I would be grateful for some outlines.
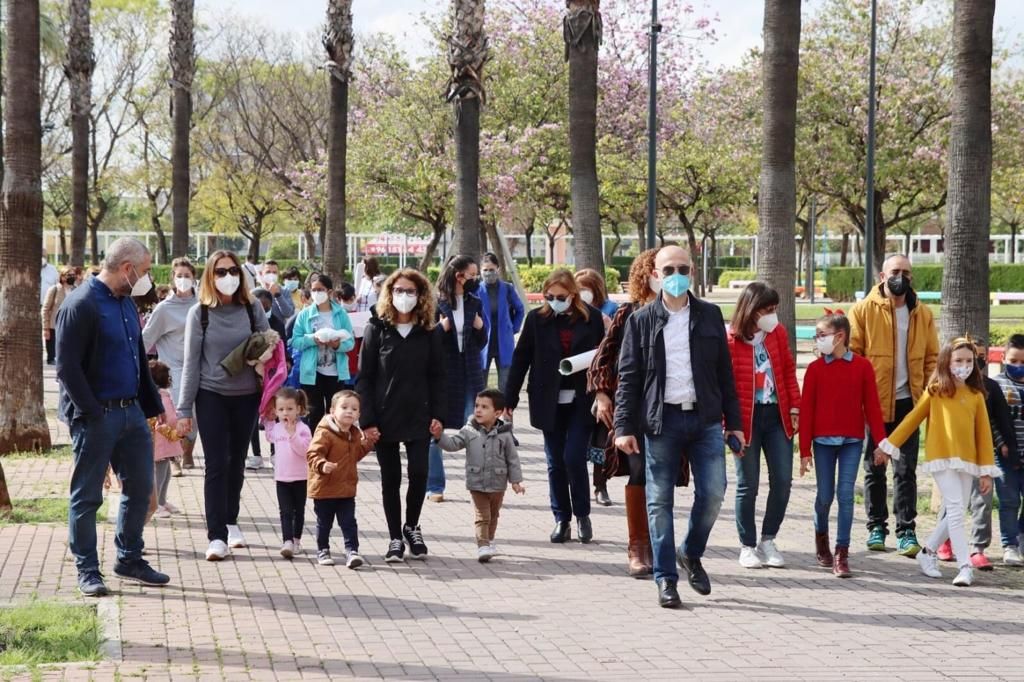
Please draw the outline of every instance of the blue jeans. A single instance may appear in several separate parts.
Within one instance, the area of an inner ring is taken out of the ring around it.
[[[510,369],[510,366],[501,367],[497,358],[489,358],[484,368],[485,383],[487,382],[492,364],[496,367],[497,371],[498,384],[497,388],[503,393],[504,393]]]
[[[735,507],[736,525],[741,544],[753,548],[757,543],[755,510],[760,478],[760,454],[764,451],[769,477],[769,493],[761,533],[762,540],[774,539],[782,524],[790,497],[793,473],[793,442],[786,435],[777,404],[759,404],[754,407],[751,439],[743,457],[734,457],[737,479]]]
[[[694,503],[690,513],[688,533],[678,551],[690,558],[701,558],[706,550],[708,539],[723,502],[727,485],[723,433],[720,423],[709,424],[702,421],[696,411],[684,412],[677,407],[664,405],[662,434],[646,436],[646,496],[653,557],[655,579],[679,580],[675,559],[675,543],[673,509],[675,486],[679,475],[682,452],[688,452],[694,490]]]
[[[1022,499],[1024,499],[1024,470],[1016,469],[1006,465],[1003,457],[997,455],[996,460],[1003,473],[1002,477],[994,479],[996,491],[999,499],[999,519],[1002,547],[1018,546],[1024,533],[1024,509],[1022,509]]]
[[[136,403],[126,408],[105,409],[103,416],[91,420],[75,419],[70,426],[74,458],[74,464],[70,486],[69,521],[69,545],[79,572],[98,570],[96,514],[103,501],[103,484],[108,465],[112,466],[122,486],[116,526],[115,542],[118,560],[130,562],[141,558],[144,544],[142,535],[154,480],[154,469],[152,436],[142,409]]]
[[[442,450],[432,438],[431,440],[428,457],[427,495],[443,494],[446,486],[446,478]],[[458,425],[451,424],[445,425],[449,428],[461,428],[473,413],[475,405],[476,391],[467,390],[464,399],[464,408],[462,420]]]
[[[572,404],[557,405],[556,429],[543,432],[548,475],[550,506],[556,521],[569,522],[573,516],[580,518],[589,516],[591,511],[589,482],[588,450],[591,433],[595,423],[585,401],[575,400]]]
[[[855,485],[860,464],[863,441],[857,441],[849,444],[833,446],[813,443],[813,453],[817,488],[814,523],[815,531],[821,533],[828,533],[830,509],[834,499],[838,497],[838,515],[835,545],[849,548],[851,530],[853,519]]]

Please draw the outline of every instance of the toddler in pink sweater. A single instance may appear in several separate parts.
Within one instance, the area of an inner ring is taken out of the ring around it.
[[[171,464],[173,459],[182,455],[179,435],[176,428],[176,410],[169,390],[171,385],[170,371],[168,365],[152,359],[149,363],[151,375],[160,393],[164,410],[163,419],[155,418],[150,420],[153,441],[154,471],[154,485],[150,503],[151,514],[158,518],[167,518],[180,511],[167,501],[167,493],[172,471]]]
[[[306,453],[312,439],[310,428],[300,419],[309,411],[305,392],[284,386],[274,394],[274,409],[276,421],[264,418],[265,436],[275,449],[274,473],[280,513],[283,543],[280,553],[283,557],[290,559],[301,552],[301,537],[304,524],[304,512],[306,501],[308,468]]]

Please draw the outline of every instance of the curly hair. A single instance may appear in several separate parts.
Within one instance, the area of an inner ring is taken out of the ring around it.
[[[628,280],[628,294],[632,302],[638,304],[644,304],[657,295],[650,287],[650,277],[654,270],[654,264],[659,249],[653,248],[641,252],[634,260],[630,268]]]
[[[398,279],[403,278],[410,280],[415,284],[418,295],[418,302],[412,313],[414,323],[431,331],[435,325],[435,311],[436,303],[429,280],[420,271],[410,268],[405,268],[394,272],[387,278],[382,287],[376,306],[377,315],[382,320],[392,325],[397,324],[396,320],[400,314],[393,304],[392,299],[392,291]]]

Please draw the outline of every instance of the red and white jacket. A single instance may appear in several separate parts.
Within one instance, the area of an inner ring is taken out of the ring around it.
[[[792,438],[795,434],[790,417],[791,409],[799,410],[800,402],[800,393],[796,376],[796,365],[788,343],[787,330],[779,324],[773,331],[765,335],[764,344],[768,354],[775,382],[775,388],[780,418],[787,437]],[[754,345],[735,335],[730,328],[728,335],[728,344],[732,362],[735,385],[740,405],[745,440],[750,443],[753,418],[753,406],[755,395],[755,380]]]

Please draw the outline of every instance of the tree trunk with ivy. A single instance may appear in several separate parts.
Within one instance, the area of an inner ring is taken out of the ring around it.
[[[327,54],[326,69],[329,75],[330,99],[328,139],[328,179],[326,225],[323,247],[323,267],[325,272],[337,282],[342,282],[347,263],[346,199],[348,104],[354,37],[353,38],[351,0],[328,0],[326,23],[322,41]]]
[[[190,139],[193,107],[192,92],[195,70],[194,15],[194,0],[171,0],[172,26],[170,48],[173,132],[172,155],[172,185],[171,189],[172,205],[172,240],[171,251],[175,257],[187,256],[189,252],[189,219],[191,192],[190,165]]]

